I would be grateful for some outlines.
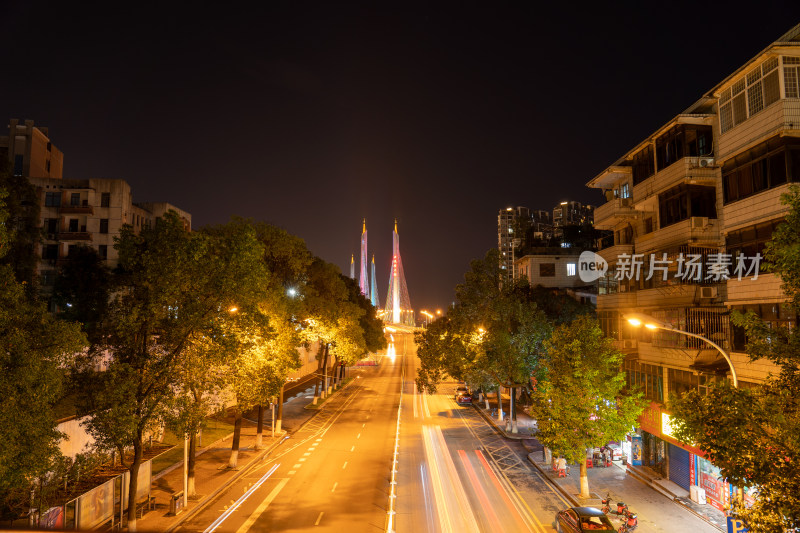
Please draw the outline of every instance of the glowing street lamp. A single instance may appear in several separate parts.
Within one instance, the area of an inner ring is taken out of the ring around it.
[[[668,324],[645,314],[639,313],[627,313],[622,316],[633,326],[638,327],[643,326],[650,330],[655,330],[659,329],[673,332],[703,340],[717,349],[729,365],[731,372],[734,387],[738,388],[738,378],[732,361],[726,351],[709,339],[700,335],[675,328]]]

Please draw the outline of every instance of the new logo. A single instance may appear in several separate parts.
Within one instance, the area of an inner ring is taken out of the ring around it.
[[[608,263],[599,255],[591,251],[583,251],[579,257],[578,266],[578,273],[580,278],[583,282],[590,283],[595,281],[601,277],[604,276],[608,269]]]

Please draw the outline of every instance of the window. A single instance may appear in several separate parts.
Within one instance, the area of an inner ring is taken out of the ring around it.
[[[654,226],[653,217],[648,217],[644,219],[644,234],[647,234],[653,232],[654,228]]]
[[[69,219],[68,224],[68,232],[78,232],[78,219]]]
[[[58,259],[58,244],[48,244],[43,246],[42,255],[43,259],[52,261]]]
[[[574,263],[567,263],[566,268],[567,272],[567,276],[575,276],[576,274],[576,264]]]
[[[731,260],[735,269],[736,263],[736,258],[740,254],[750,259],[759,253],[763,256],[766,243],[771,239],[774,229],[785,219],[776,219],[766,222],[751,226],[729,233],[726,239],[726,253],[731,254]],[[765,272],[765,264],[762,260],[760,264],[759,273]],[[745,266],[745,272],[750,269],[749,260]]]
[[[632,157],[632,173],[634,186],[638,184],[655,174],[655,167],[653,149],[652,145],[647,146]]]
[[[631,196],[630,186],[628,182],[626,182],[619,186],[619,191],[616,195],[620,198],[630,198]]]
[[[98,248],[98,253],[101,259],[106,260],[108,256],[108,246],[106,245],[99,245]]]
[[[712,148],[712,126],[678,124],[662,135],[656,141],[656,158],[659,171],[669,166],[683,157],[696,157],[710,155]]]
[[[753,304],[742,306],[735,306],[731,307],[731,311],[737,311],[743,313],[750,311],[753,312],[766,323],[767,327],[773,330],[783,328],[788,332],[793,331],[797,324],[798,317],[796,313],[789,304],[775,303],[767,303],[765,304]],[[731,339],[732,349],[741,352],[745,351],[748,340],[744,328],[732,326]]]
[[[555,277],[556,274],[555,263],[540,263],[539,266],[539,277]]]
[[[716,191],[714,187],[687,185],[682,184],[659,195],[659,213],[660,227],[663,228],[692,217],[700,217],[717,218],[716,211]]]
[[[101,194],[101,207],[110,207],[110,193],[106,192],[105,192]]]
[[[103,234],[107,234],[109,229],[109,220],[107,219],[100,219],[100,226],[99,233]]]
[[[45,233],[50,234],[54,234],[58,233],[58,219],[54,218],[45,218],[44,221],[44,229]]]
[[[656,365],[644,364],[634,360],[626,360],[623,365],[626,372],[627,384],[629,389],[637,388],[641,390],[645,398],[655,401],[664,402],[663,385],[663,380],[664,368]]]
[[[735,82],[732,86],[721,94],[719,102],[721,132],[724,133],[753,116],[780,98],[778,75],[778,57],[773,57],[766,60]],[[786,76],[786,67],[784,67],[787,91],[787,97],[789,97],[789,82]],[[784,58],[785,65],[788,58]]]
[[[61,206],[61,192],[45,192],[45,206],[50,207],[57,207]]]
[[[50,286],[54,285],[56,274],[56,270],[43,270],[41,273],[41,284],[44,286]]]
[[[734,202],[760,192],[783,184],[789,181],[800,181],[800,140],[776,137],[754,147],[725,162],[722,173],[724,203]]]
[[[71,193],[70,198],[70,205],[73,206],[79,206],[80,204],[80,193]]]
[[[22,176],[24,173],[24,155],[15,155],[14,160],[14,176]]]
[[[800,98],[800,58],[796,57],[783,57],[785,94],[786,98]]]
[[[669,369],[668,368],[669,384],[668,390],[676,395],[681,396],[686,392],[698,389],[699,382],[698,377],[692,372],[683,370]]]

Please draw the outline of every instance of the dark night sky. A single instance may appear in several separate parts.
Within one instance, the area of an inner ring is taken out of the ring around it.
[[[30,119],[50,129],[50,138],[65,154],[65,177],[123,178],[132,185],[135,201],[168,201],[192,213],[194,227],[225,222],[234,214],[274,223],[303,238],[313,252],[349,272],[350,253],[358,254],[361,219],[367,217],[371,252],[376,254],[381,304],[385,301],[390,260],[392,219],[397,218],[408,285],[414,309],[445,307],[472,260],[496,245],[497,210],[512,205],[549,209],[566,198],[596,204],[600,194],[585,187],[586,182],[799,21],[800,1],[746,3],[654,3],[649,7],[598,2],[588,11],[574,2],[544,10],[535,1],[527,8],[413,7],[409,4],[372,2],[367,10],[341,6],[320,8],[304,2],[266,2],[254,12],[231,3],[168,8],[123,10],[123,4],[105,3],[91,8],[62,3],[13,2],[0,5],[0,33],[5,44],[0,60],[0,119]]]

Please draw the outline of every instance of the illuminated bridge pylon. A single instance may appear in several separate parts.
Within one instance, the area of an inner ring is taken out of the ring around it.
[[[360,268],[359,286],[362,294],[368,299],[370,299],[370,291],[368,274],[367,243],[367,238],[366,221],[364,218],[361,239]]]
[[[377,283],[375,269],[375,259],[373,253],[372,261],[370,267],[371,278],[370,291],[370,297],[371,303],[376,309],[379,308],[379,297],[377,287]]]
[[[390,271],[388,291],[384,316],[384,322],[388,322],[396,324],[415,325],[414,314],[412,309],[403,268],[399,245],[399,236],[397,230],[397,222],[396,219],[393,234],[392,262]]]

